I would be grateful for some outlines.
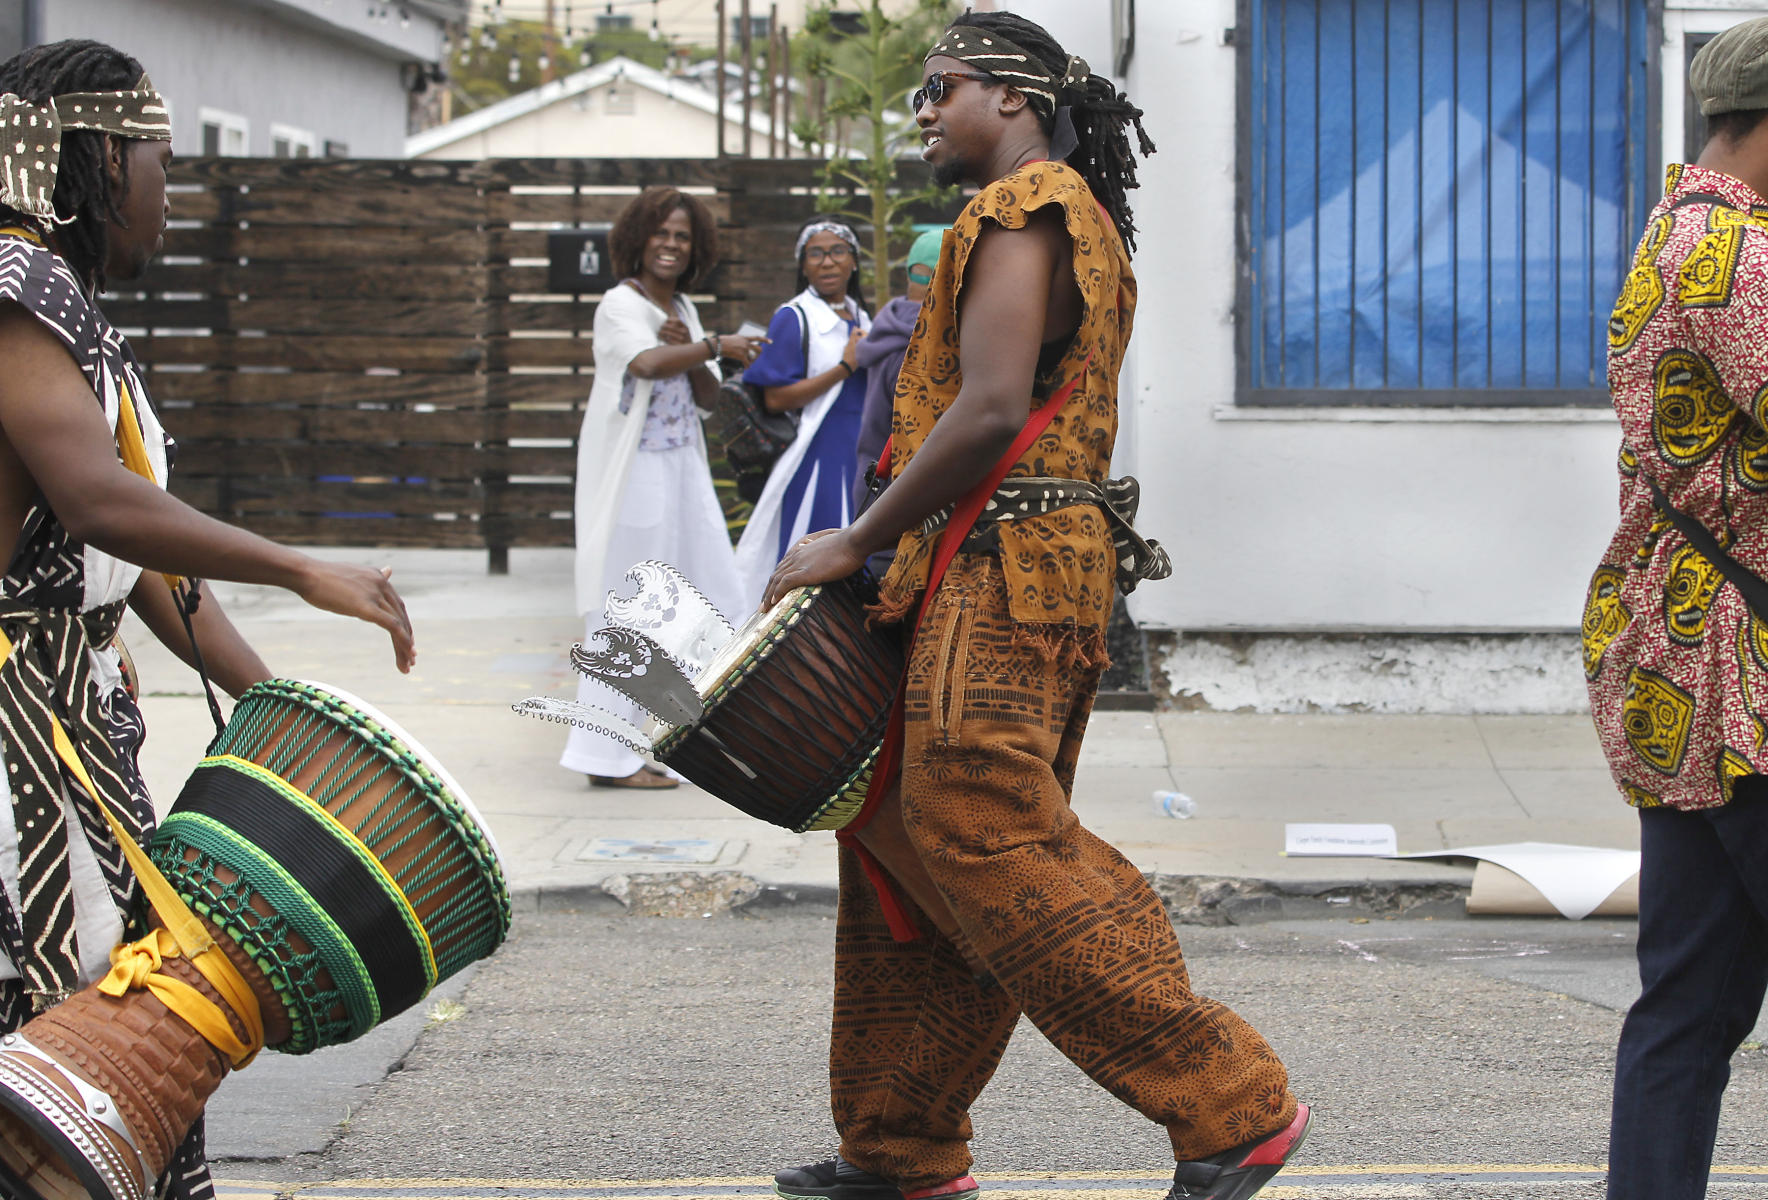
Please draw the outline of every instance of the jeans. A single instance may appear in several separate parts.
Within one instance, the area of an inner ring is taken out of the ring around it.
[[[1657,808],[1640,810],[1642,857],[1637,955],[1643,991],[1625,1019],[1618,1050],[1610,1139],[1609,1200],[1697,1200],[1706,1194],[1722,1095],[1729,1077],[1731,1056],[1756,1024],[1768,982],[1768,776],[1750,776],[1738,781],[1731,804],[1694,812]]]

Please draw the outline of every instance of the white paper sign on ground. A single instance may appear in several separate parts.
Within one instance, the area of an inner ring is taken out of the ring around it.
[[[1464,847],[1399,854],[1394,826],[1384,824],[1293,823],[1285,825],[1285,854],[1292,856],[1359,856],[1414,859],[1467,858],[1490,862],[1515,874],[1539,892],[1562,915],[1575,921],[1587,916],[1640,870],[1639,851],[1536,842]]]
[[[1292,823],[1285,826],[1285,854],[1292,856],[1358,856],[1397,857],[1397,839],[1394,826],[1387,824]]]
[[[1576,921],[1588,915],[1640,869],[1640,852],[1563,844],[1529,842],[1525,843],[1467,847],[1394,856],[1408,859],[1463,857],[1492,862],[1519,876],[1543,895],[1563,916]]]

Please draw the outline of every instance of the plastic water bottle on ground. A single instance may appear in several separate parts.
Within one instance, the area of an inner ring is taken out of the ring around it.
[[[1153,806],[1158,815],[1179,819],[1189,819],[1196,813],[1196,801],[1191,797],[1181,792],[1169,790],[1158,790],[1153,793]]]

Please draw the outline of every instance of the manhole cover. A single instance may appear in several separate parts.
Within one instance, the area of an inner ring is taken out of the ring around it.
[[[727,843],[718,839],[638,839],[598,838],[591,841],[577,857],[582,861],[632,861],[705,864],[717,862]]]

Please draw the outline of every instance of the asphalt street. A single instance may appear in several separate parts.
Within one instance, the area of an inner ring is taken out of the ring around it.
[[[827,908],[803,906],[758,917],[659,920],[564,909],[522,914],[510,942],[447,1001],[407,1018],[405,1032],[371,1056],[346,1047],[306,1060],[347,1059],[362,1078],[350,1085],[286,1059],[259,1085],[247,1069],[216,1102],[212,1151],[229,1200],[298,1195],[302,1200],[671,1197],[764,1195],[774,1169],[826,1156],[832,1145],[823,1084],[833,921]],[[1263,1195],[1271,1197],[1600,1197],[1613,1050],[1622,1012],[1634,993],[1631,921],[1342,919],[1180,930],[1196,988],[1234,1006],[1271,1039],[1290,1067],[1294,1089],[1318,1111],[1309,1146]],[[992,1197],[1051,1193],[1124,1200],[1164,1193],[1165,1135],[1097,1088],[1025,1025],[975,1111],[977,1174]],[[1737,1055],[1720,1134],[1712,1196],[1768,1196],[1768,1051],[1751,1042]],[[293,1151],[273,1102],[257,1122],[228,1118],[251,1092],[296,1105],[303,1092],[331,1095],[334,1108]]]

